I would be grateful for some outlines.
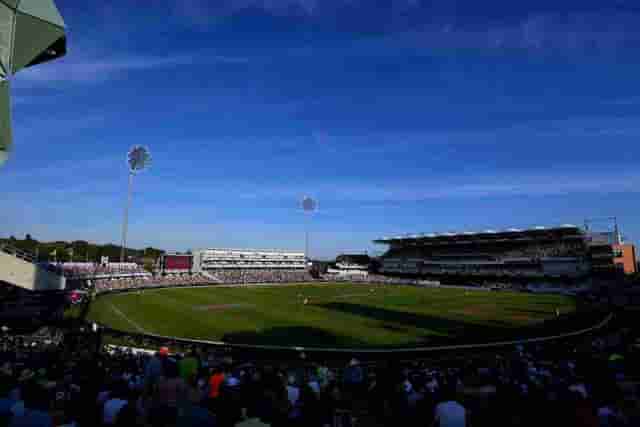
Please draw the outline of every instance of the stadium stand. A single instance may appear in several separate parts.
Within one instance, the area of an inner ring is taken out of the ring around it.
[[[210,273],[222,283],[226,283],[230,284],[235,283],[290,283],[305,282],[314,280],[308,272],[303,270],[281,270],[277,269],[255,270],[237,269],[239,270],[223,270]]]
[[[189,254],[169,253],[162,256],[155,266],[153,275],[145,271],[134,263],[112,263],[108,264],[80,263],[48,264],[44,267],[62,274],[69,278],[78,279],[84,283],[83,288],[94,288],[98,293],[111,291],[160,287],[186,286],[221,284],[296,283],[316,280],[306,271],[304,253],[280,251],[217,249],[208,249]]]
[[[32,255],[5,244],[0,244],[0,282],[8,283],[24,289],[36,291],[49,290],[64,290],[66,285],[65,277],[57,272],[42,267],[34,263]]]
[[[122,278],[118,277],[87,280],[85,287],[90,288],[95,287],[97,292],[143,288],[204,285],[219,284],[284,283],[293,283],[306,282],[314,280],[308,272],[304,271],[272,270],[225,270],[214,273],[173,274],[165,275],[130,277]]]
[[[87,262],[68,262],[66,263],[46,263],[42,265],[51,271],[55,271],[71,279],[96,279],[105,278],[128,277],[142,277],[151,275],[135,263],[108,263],[104,264]]]
[[[277,269],[288,270],[304,270],[306,267],[305,253],[280,250],[255,250],[233,249],[207,249],[194,252],[194,269],[197,271],[203,271],[216,272],[220,270],[247,270],[252,269],[261,270],[273,270]]]
[[[613,255],[610,245],[603,246],[590,238],[590,234],[576,226],[566,225],[558,227],[538,227],[526,230],[512,229],[498,232],[490,230],[476,233],[436,233],[378,239],[375,243],[388,245],[389,249],[382,258],[380,273],[394,275],[431,276],[451,275],[465,277],[578,278],[586,277],[596,271],[610,272],[614,270]]]
[[[94,288],[98,292],[159,287],[186,286],[220,284],[297,283],[315,280],[305,268],[304,255],[296,252],[277,251],[213,250],[197,251],[194,255],[173,253],[165,254],[157,263],[153,276],[134,263],[112,263],[108,264],[82,263],[47,264],[43,266],[55,272],[63,273],[66,277],[81,280],[83,284],[82,288]]]
[[[148,275],[136,277],[118,278],[120,277],[95,279],[86,281],[86,287],[93,288],[98,292],[104,292],[118,290],[138,289],[158,287],[187,286],[211,284],[212,282],[211,278],[200,274],[185,274],[181,275],[154,276]]]
[[[366,276],[368,273],[371,260],[367,255],[356,254],[356,255],[343,254],[336,257],[336,261],[327,267],[326,274],[332,277],[338,277],[342,280],[346,277],[353,277],[357,280],[362,279],[362,276]]]
[[[52,330],[35,336],[16,336],[4,330],[0,333],[0,425],[155,426],[213,425],[218,426],[391,426],[538,426],[548,424],[563,426],[611,426],[628,427],[640,425],[640,407],[638,395],[638,328],[621,328],[618,323],[596,334],[590,334],[571,342],[536,343],[513,346],[498,353],[475,352],[425,360],[380,360],[373,362],[322,360],[307,361],[303,354],[296,360],[260,361],[204,347],[191,347],[183,354],[174,354],[164,345],[156,352],[101,345],[97,334],[90,332],[60,334]]]

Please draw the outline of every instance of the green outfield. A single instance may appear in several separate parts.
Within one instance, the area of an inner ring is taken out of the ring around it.
[[[492,339],[521,337],[539,331],[541,322],[556,317],[556,309],[564,315],[577,309],[574,299],[566,296],[503,292],[470,291],[448,288],[419,288],[407,286],[380,286],[357,284],[302,284],[293,286],[261,286],[246,288],[220,287],[151,289],[138,293],[104,295],[93,302],[89,312],[90,319],[117,329],[163,335],[239,343],[285,345],[349,347],[390,347],[440,344],[454,342],[485,342]]]

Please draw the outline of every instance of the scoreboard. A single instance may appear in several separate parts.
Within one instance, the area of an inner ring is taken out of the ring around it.
[[[188,272],[192,270],[193,264],[193,255],[189,254],[182,255],[164,255],[162,262],[162,268],[164,272]]]

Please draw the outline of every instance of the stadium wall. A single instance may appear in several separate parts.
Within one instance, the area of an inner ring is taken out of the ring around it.
[[[16,254],[0,249],[0,281],[28,290],[35,291],[58,290],[63,290],[67,287],[65,277],[48,271],[26,259],[21,258]]]

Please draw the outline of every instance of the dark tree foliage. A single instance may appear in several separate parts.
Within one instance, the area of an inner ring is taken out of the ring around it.
[[[4,238],[0,238],[0,243],[8,244],[21,250],[32,254],[40,262],[55,261],[62,262],[67,262],[72,260],[78,262],[100,262],[103,257],[108,257],[111,262],[116,262],[120,260],[120,254],[121,250],[120,246],[113,244],[107,244],[101,245],[82,240],[66,241],[41,242],[33,238],[31,234],[26,234],[25,239],[16,239],[13,235],[8,239]],[[165,251],[152,247],[148,247],[144,249],[139,249],[127,248],[126,253],[127,261],[137,262],[143,264],[152,264]]]

